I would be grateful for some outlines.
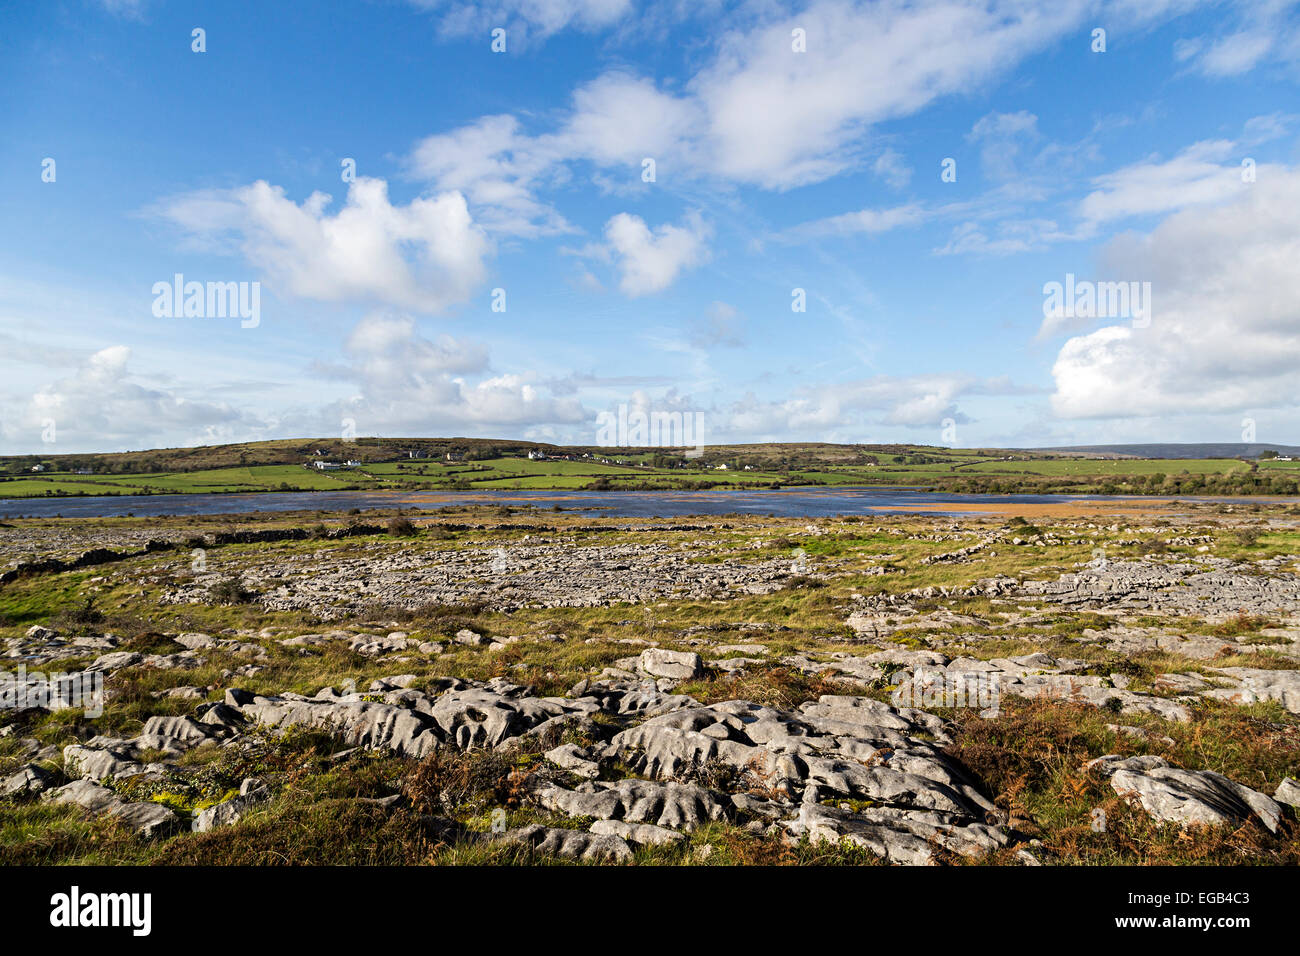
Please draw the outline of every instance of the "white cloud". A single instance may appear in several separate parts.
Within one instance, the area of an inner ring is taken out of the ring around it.
[[[1297,117],[1293,114],[1276,113],[1257,116],[1247,120],[1243,127],[1242,144],[1248,146],[1254,146],[1280,138],[1286,135],[1293,126]]]
[[[855,234],[859,233],[876,234],[919,223],[929,217],[927,211],[918,204],[913,203],[884,209],[866,208],[800,224],[786,231],[785,236],[792,238]]]
[[[457,190],[466,193],[484,227],[493,232],[529,237],[577,231],[556,210],[536,198],[537,190],[569,180],[573,163],[590,162],[600,168],[623,167],[627,184],[641,186],[642,160],[655,159],[658,174],[669,175],[689,168],[690,142],[701,119],[693,102],[658,91],[651,81],[614,70],[575,90],[565,118],[553,132],[529,136],[515,117],[506,115],[489,116],[445,134],[429,136],[418,143],[406,163],[414,176],[432,182],[437,190]],[[618,183],[608,180],[606,190],[614,192]]]
[[[1020,174],[1019,164],[1022,149],[1040,139],[1036,115],[1023,110],[1015,113],[990,113],[977,121],[967,139],[980,145],[981,168],[985,176],[998,181],[1010,180]]]
[[[503,27],[508,31],[507,49],[521,48],[531,39],[544,39],[568,28],[586,32],[593,32],[611,27],[634,11],[633,0],[490,0],[486,2],[464,2],[460,0],[411,0],[416,7],[437,12],[440,16],[440,31],[447,36],[457,37],[480,33],[486,38],[492,28]]]
[[[873,172],[884,180],[891,188],[900,189],[904,188],[910,183],[913,173],[912,169],[901,154],[891,148],[886,148],[876,159],[872,165]]]
[[[138,20],[143,19],[145,0],[98,0],[99,5],[108,13],[128,19]]]
[[[373,314],[360,320],[343,347],[348,361],[335,365],[317,365],[316,372],[334,379],[351,381],[358,393],[321,411],[321,420],[331,427],[344,418],[354,419],[359,434],[435,434],[448,430],[459,433],[497,429],[508,431],[524,426],[583,422],[588,415],[576,398],[556,398],[525,374],[497,374],[471,382],[468,377],[490,371],[487,347],[444,335],[435,342],[424,337],[414,319],[408,316]]]
[[[972,221],[965,221],[954,227],[946,244],[934,250],[935,255],[1008,255],[1035,250],[1055,242],[1077,238],[1069,232],[1062,230],[1054,220],[1042,219],[1006,219],[992,225],[994,235],[990,236],[986,227]]]
[[[626,213],[616,214],[605,225],[605,239],[616,258],[620,274],[620,289],[627,295],[633,297],[659,292],[667,288],[682,271],[707,261],[709,254],[705,244],[712,231],[696,212],[687,213],[683,225],[663,224],[652,231],[640,217]]]
[[[1294,65],[1300,61],[1300,27],[1295,18],[1296,0],[1248,0],[1237,5],[1237,22],[1230,25],[1223,17],[1221,31],[1214,35],[1183,38],[1175,44],[1175,56],[1179,61],[1188,62],[1195,71],[1212,78],[1234,77],[1249,72],[1264,63],[1274,61]]]
[[[528,237],[569,232],[575,229],[553,208],[535,199],[534,189],[555,177],[555,149],[525,134],[513,115],[485,116],[474,123],[446,133],[425,138],[415,148],[407,163],[414,175],[432,182],[439,191],[462,191],[472,203],[482,225],[492,232]]]
[[[1153,308],[1149,326],[1112,325],[1066,341],[1052,369],[1057,386],[1051,402],[1056,414],[1072,419],[1220,413],[1294,405],[1300,356],[1300,275],[1294,265],[1300,258],[1300,170],[1261,165],[1257,181],[1224,205],[1190,208],[1171,215],[1147,236],[1122,236],[1108,244],[1103,257],[1106,270],[1151,283]]]
[[[334,377],[382,385],[386,389],[421,388],[429,380],[451,373],[473,373],[485,371],[488,366],[488,352],[485,346],[443,335],[435,343],[419,335],[415,321],[411,316],[371,313],[358,323],[345,342],[344,351],[353,363],[339,366],[319,365],[317,370]]]
[[[486,193],[497,190],[503,208],[523,215],[500,217],[522,233],[561,226],[562,219],[534,199],[533,190],[578,160],[604,167],[628,167],[629,182],[635,179],[641,159],[649,156],[675,175],[712,177],[776,190],[821,181],[859,164],[872,125],[917,113],[941,97],[967,93],[1078,27],[1092,4],[1087,0],[1069,0],[1037,6],[1010,0],[975,3],[953,0],[869,2],[818,0],[796,16],[776,15],[766,7],[747,7],[733,19],[746,25],[723,32],[714,55],[679,93],[666,91],[648,79],[615,69],[576,90],[566,113],[551,132],[530,137],[501,117],[491,117],[417,145],[411,168],[445,188],[465,190],[474,204],[491,202]],[[906,184],[912,173],[898,153],[886,148],[869,161],[872,169],[896,189]],[[806,54],[791,51],[791,30],[805,29],[809,41]],[[1010,122],[1032,114],[1006,114],[1002,123]]]
[[[153,210],[202,239],[234,234],[247,261],[270,279],[274,291],[321,301],[378,302],[429,314],[466,301],[487,275],[484,260],[492,248],[488,239],[471,218],[464,196],[454,190],[396,207],[389,202],[385,180],[360,177],[350,186],[345,204],[333,216],[327,212],[332,197],[316,191],[300,205],[286,197],[284,190],[264,181],[222,192],[208,191],[167,200],[155,206]]]
[[[963,373],[937,373],[911,376],[876,376],[871,378],[802,388],[785,400],[762,401],[750,395],[732,405],[715,418],[717,432],[759,440],[795,436],[807,441],[814,435],[828,441],[831,434],[856,432],[859,436],[879,428],[935,428],[934,442],[940,442],[938,431],[949,417],[959,424],[970,420],[959,408],[959,400],[965,396],[1025,394],[1026,390],[1001,379],[982,379]]]
[[[725,302],[715,301],[708,308],[702,321],[695,324],[692,336],[693,343],[701,347],[720,346],[738,347],[744,344],[744,329],[747,319],[733,306]]]
[[[786,188],[827,178],[856,163],[857,142],[870,125],[915,113],[939,97],[967,92],[1074,27],[1090,4],[1069,0],[1039,7],[1011,2],[848,3],[843,0],[820,0],[798,14],[722,37],[718,60],[694,79],[689,87],[707,109],[709,167],[732,179],[772,188]],[[791,51],[791,30],[806,29],[808,52],[800,54]]]
[[[24,404],[4,416],[3,434],[8,442],[54,454],[106,448],[124,449],[189,445],[208,439],[230,440],[262,425],[256,419],[225,404],[193,400],[172,389],[142,383],[128,370],[132,351],[124,345],[113,345],[94,352],[68,375],[37,390]],[[42,445],[41,436],[48,422],[53,422],[53,443]]]
[[[1197,142],[1164,163],[1153,158],[1093,179],[1097,188],[1078,204],[1078,215],[1088,223],[1097,224],[1132,216],[1165,212],[1193,204],[1223,201],[1244,190],[1237,144],[1227,140]]]
[[[701,118],[697,103],[659,91],[651,81],[620,72],[611,72],[580,88],[574,93],[572,114],[556,137],[556,145],[564,155],[589,159],[602,165],[635,164],[639,175],[642,158],[651,157],[660,162],[681,156],[688,147],[687,142],[697,131]]]

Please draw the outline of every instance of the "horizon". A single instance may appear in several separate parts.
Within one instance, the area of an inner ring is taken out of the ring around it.
[[[1175,444],[1298,445],[1300,342],[1300,13],[1295,2],[862,2],[656,6],[625,0],[503,0],[488,10],[455,0],[378,0],[331,8],[328,18],[219,1],[195,14],[165,0],[61,0],[0,11],[6,232],[0,251],[0,456],[94,454],[330,436],[456,437],[573,446],[597,446],[602,417],[632,411],[699,417],[707,445],[815,443],[1046,450],[1085,446]]]

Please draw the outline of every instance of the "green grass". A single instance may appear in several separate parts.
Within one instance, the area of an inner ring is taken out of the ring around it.
[[[133,475],[81,476],[57,473],[45,478],[0,482],[0,497],[31,497],[49,494],[125,495],[146,494],[262,492],[282,490],[339,490],[358,485],[382,486],[381,482],[357,469],[323,472],[294,465],[265,465],[252,467],[216,469],[185,473],[157,473]]]
[[[0,459],[13,478],[0,477],[0,497],[122,494],[211,493],[361,489],[417,491],[520,489],[525,490],[577,490],[597,482],[609,489],[727,488],[812,485],[830,487],[889,484],[963,492],[1041,492],[1175,494],[1296,494],[1300,462],[1261,461],[1253,472],[1249,463],[1233,459],[1114,459],[1052,458],[992,450],[805,444],[714,446],[684,468],[652,467],[680,453],[658,449],[593,450],[591,458],[530,460],[524,454],[537,445],[462,439],[365,440],[349,443],[327,440],[280,442],[47,459],[67,463],[41,475],[30,474],[31,456]],[[323,473],[303,466],[319,448],[327,459],[360,458],[363,466]],[[476,448],[481,457],[446,462],[439,449],[461,452]],[[417,459],[403,457],[402,447],[414,444],[433,455]],[[184,462],[185,471],[148,467],[161,461]],[[78,476],[72,469],[88,464],[95,474]],[[201,463],[223,461],[219,467],[203,467]],[[553,456],[562,450],[545,445]],[[581,457],[585,448],[569,449]]]

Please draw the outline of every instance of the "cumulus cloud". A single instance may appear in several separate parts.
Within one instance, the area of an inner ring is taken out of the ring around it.
[[[432,181],[437,189],[463,192],[473,204],[483,226],[490,231],[525,237],[563,233],[575,230],[554,208],[536,199],[534,191],[556,177],[556,151],[549,145],[525,134],[517,118],[507,115],[494,115],[447,133],[424,138],[413,151],[407,165],[415,176]]]
[[[626,213],[616,214],[605,225],[605,238],[609,248],[617,259],[620,276],[620,290],[632,297],[655,293],[667,289],[682,271],[707,261],[709,253],[705,244],[712,231],[697,213],[690,212],[685,218],[683,225],[663,224],[652,230],[640,217]]]
[[[516,118],[509,115],[488,116],[444,134],[427,137],[416,145],[406,163],[412,176],[431,182],[436,189],[464,191],[485,228],[495,232],[526,237],[577,231],[553,207],[537,199],[537,191],[569,180],[574,163],[587,162],[600,168],[625,167],[628,181],[639,184],[643,159],[650,158],[667,169],[688,167],[692,137],[700,119],[696,106],[688,100],[659,91],[652,81],[614,70],[575,90],[565,118],[555,130],[537,135],[528,134]]]
[[[174,389],[140,382],[130,371],[131,350],[124,345],[113,345],[94,352],[68,375],[37,390],[29,399],[4,417],[3,433],[7,441],[26,447],[42,447],[50,453],[74,452],[92,448],[135,448],[191,445],[207,439],[227,440],[260,427],[261,421],[226,404],[192,400]],[[52,422],[54,443],[42,446],[39,439]]]
[[[650,80],[619,72],[611,72],[578,89],[574,94],[572,113],[556,138],[555,144],[561,153],[607,165],[626,163],[639,165],[644,157],[658,158],[659,162],[684,155],[702,118],[697,105],[688,99],[660,91]]]
[[[385,180],[362,177],[351,184],[343,207],[330,215],[331,195],[316,191],[299,205],[285,195],[284,190],[261,180],[247,187],[179,196],[156,205],[153,211],[200,238],[233,237],[248,262],[269,278],[275,290],[318,301],[379,302],[419,312],[435,313],[467,300],[486,275],[485,259],[491,250],[491,243],[470,215],[464,196],[454,190],[401,205],[390,204]]]
[[[1300,275],[1293,265],[1300,260],[1300,169],[1261,165],[1256,183],[1241,187],[1231,202],[1191,208],[1170,215],[1147,236],[1119,236],[1103,251],[1104,270],[1151,282],[1153,307],[1149,326],[1110,325],[1065,341],[1052,368],[1056,386],[1051,402],[1055,413],[1068,419],[1197,414],[1285,406],[1296,402],[1296,368],[1300,366]]]
[[[345,362],[315,367],[318,374],[353,383],[356,394],[325,409],[323,420],[331,424],[345,418],[353,419],[359,432],[370,434],[435,434],[447,429],[458,432],[504,430],[533,425],[583,422],[587,413],[575,398],[557,398],[526,374],[491,374],[488,351],[483,345],[442,336],[436,342],[425,337],[411,316],[372,314],[359,321],[344,345]]]
[[[1024,395],[1028,390],[1003,379],[984,379],[964,373],[937,373],[912,376],[881,376],[802,388],[784,400],[762,401],[751,395],[727,408],[718,418],[718,431],[760,439],[787,436],[823,436],[827,441],[831,435],[868,432],[876,427],[934,428],[936,443],[946,418],[960,424],[971,420],[959,407],[960,398],[977,395]]]
[[[476,373],[485,371],[490,363],[486,346],[443,335],[433,342],[419,334],[415,320],[411,316],[374,313],[363,318],[354,328],[344,344],[344,352],[350,361],[338,364],[319,363],[314,367],[318,373],[331,377],[381,385],[387,389],[421,389],[428,381],[450,373]]]

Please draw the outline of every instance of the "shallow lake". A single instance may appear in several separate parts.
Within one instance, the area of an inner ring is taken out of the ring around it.
[[[468,505],[505,505],[549,510],[557,506],[567,511],[619,517],[671,517],[693,515],[751,514],[784,517],[820,517],[885,513],[963,514],[976,504],[985,512],[990,505],[1057,504],[1084,501],[1152,501],[1141,497],[1046,495],[958,495],[882,487],[865,488],[801,488],[778,490],[640,491],[611,492],[498,490],[477,492],[301,492],[62,497],[52,498],[0,499],[0,517],[77,517],[199,515],[315,510],[336,511],[394,508],[429,510]]]

